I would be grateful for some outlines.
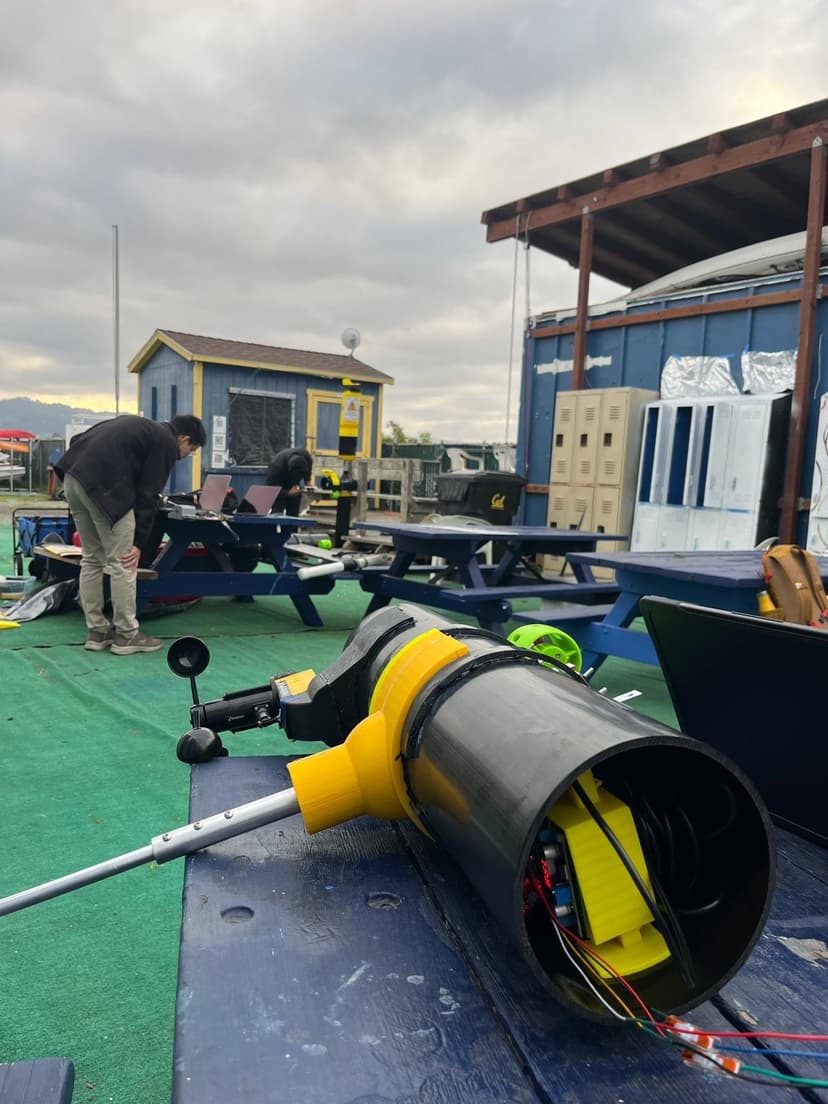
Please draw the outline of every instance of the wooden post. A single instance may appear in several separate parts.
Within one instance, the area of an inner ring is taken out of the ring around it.
[[[589,283],[592,259],[593,223],[589,208],[585,206],[582,211],[580,237],[579,264],[579,275],[574,342],[572,390],[580,390],[584,388],[586,354],[587,350]]]
[[[411,520],[410,516],[413,481],[413,471],[415,461],[408,459],[403,462],[403,468],[400,477],[400,491],[401,495],[399,507],[400,509],[400,522],[407,522]]]
[[[360,459],[353,466],[352,471],[357,480],[356,507],[354,520],[365,521],[368,511],[368,493],[367,489],[368,475],[368,460]]]
[[[795,383],[793,391],[779,537],[783,543],[797,543],[798,518],[801,507],[800,491],[806,426],[808,417],[812,359],[813,359],[817,293],[821,255],[821,241],[826,192],[826,163],[825,148],[821,137],[812,142],[805,256],[800,306]]]

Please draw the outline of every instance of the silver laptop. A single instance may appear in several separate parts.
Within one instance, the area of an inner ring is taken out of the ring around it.
[[[206,476],[200,492],[198,505],[201,510],[220,513],[231,482],[231,475],[210,474]]]
[[[258,515],[269,515],[274,503],[282,489],[280,486],[275,486],[252,484],[246,491],[239,508],[239,512],[246,513],[254,513]]]

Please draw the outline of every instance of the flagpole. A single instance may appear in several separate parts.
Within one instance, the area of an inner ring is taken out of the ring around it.
[[[118,240],[118,225],[113,225],[113,304],[114,370],[115,398],[115,414],[119,415],[119,400],[120,396],[119,375],[119,267]]]

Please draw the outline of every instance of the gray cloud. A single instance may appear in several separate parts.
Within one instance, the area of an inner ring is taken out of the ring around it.
[[[818,3],[690,0],[686,4],[476,1],[407,4],[374,0],[262,0],[181,2],[12,0],[3,8],[0,40],[0,394],[68,398],[112,391],[111,224],[121,227],[121,349],[125,364],[157,326],[337,352],[342,327],[355,324],[363,333],[362,358],[397,378],[386,399],[384,416],[442,438],[490,439],[504,436],[513,246],[486,244],[479,211],[617,162],[824,96]],[[561,262],[532,253],[532,309],[570,306],[575,294],[575,273]],[[611,295],[611,284],[595,280],[593,299]]]

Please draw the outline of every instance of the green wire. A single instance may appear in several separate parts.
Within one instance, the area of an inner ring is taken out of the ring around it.
[[[766,1069],[761,1067],[757,1067],[743,1063],[741,1067],[744,1070],[760,1074],[764,1076],[784,1081],[788,1083],[823,1088],[828,1088],[828,1080],[820,1080],[800,1077]]]
[[[731,1075],[738,1078],[742,1071],[753,1073],[790,1084],[822,1088],[828,1088],[828,1080],[820,1080],[800,1077],[758,1067],[742,1062],[740,1072]],[[636,1018],[633,1022],[661,1041],[671,1042],[671,1040],[666,1040],[655,1030],[653,1025],[650,1021]],[[671,1044],[681,1046],[682,1042],[680,1033],[674,1033],[676,1042]],[[690,1046],[689,1049],[702,1053],[701,1049]],[[709,1029],[707,1033],[715,1035],[715,1030]],[[725,1073],[732,1073],[728,1070],[721,1069]]]

